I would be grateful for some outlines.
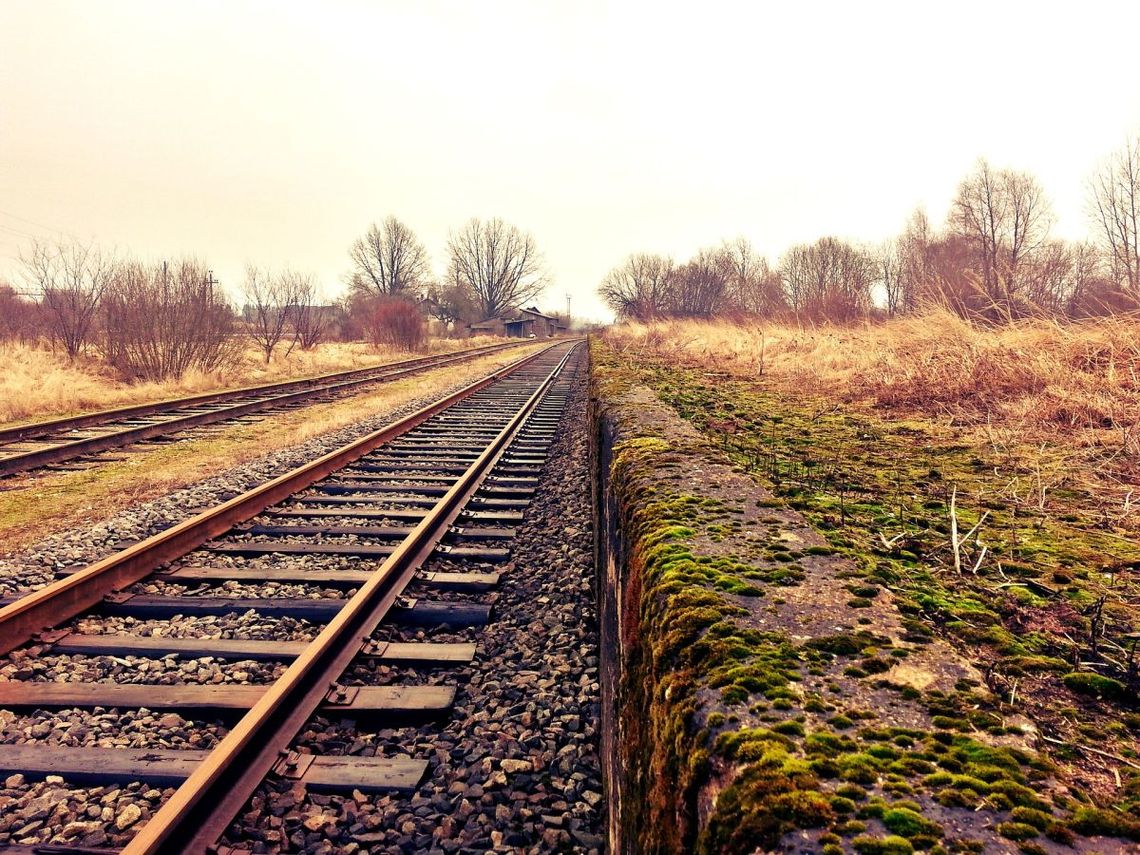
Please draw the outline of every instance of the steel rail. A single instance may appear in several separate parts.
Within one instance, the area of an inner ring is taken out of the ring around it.
[[[90,412],[68,417],[32,422],[0,429],[0,443],[32,439],[79,428],[102,424],[126,418],[151,415],[181,408],[197,406],[261,394],[269,394],[297,388],[311,388],[315,386],[364,376],[388,370],[424,366],[443,365],[466,358],[472,358],[529,343],[522,341],[466,349],[450,353],[415,358],[344,371],[334,372],[267,384],[248,386]]]
[[[0,457],[0,476],[15,474],[82,456],[205,425],[228,420],[252,413],[300,402],[312,397],[329,393],[334,394],[370,384],[390,381],[432,369],[475,358],[480,354],[449,358],[384,374],[286,393],[206,412],[177,417],[153,424],[129,428],[90,438],[75,440],[43,449]]]
[[[439,502],[336,615],[247,714],[232,729],[123,850],[121,855],[153,855],[157,853],[204,853],[214,846],[318,706],[415,574],[482,483],[552,385],[577,345],[572,346],[521,408]]]
[[[438,413],[521,368],[558,345],[554,344],[515,362],[414,413],[229,500],[0,608],[0,655],[34,639],[36,634],[66,621],[96,606],[106,594],[139,581],[163,563],[175,559],[335,471],[353,462],[381,445],[411,430]]]

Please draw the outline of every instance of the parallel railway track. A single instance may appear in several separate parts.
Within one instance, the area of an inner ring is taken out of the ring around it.
[[[62,464],[130,445],[172,436],[181,432],[278,409],[301,406],[353,393],[372,384],[400,379],[428,370],[467,361],[520,345],[512,342],[314,377],[124,407],[0,429],[0,477]]]
[[[70,748],[0,744],[0,774],[61,775],[70,782],[135,781],[178,787],[122,852],[245,852],[240,842],[216,848],[242,807],[267,778],[297,782],[309,788],[392,792],[414,790],[426,771],[426,761],[395,757],[320,756],[296,751],[296,737],[314,715],[397,721],[445,716],[456,691],[447,683],[369,685],[360,677],[359,662],[372,661],[407,668],[459,668],[477,655],[476,644],[387,641],[377,629],[399,625],[470,626],[492,619],[487,594],[500,583],[495,567],[509,557],[511,540],[539,483],[539,474],[558,427],[581,347],[563,342],[530,356],[412,415],[80,571],[63,573],[57,583],[0,607],[0,649],[42,657],[111,657],[130,664],[172,657],[186,663],[203,657],[266,664],[275,678],[261,683],[140,683],[132,671],[129,682],[0,682],[0,710],[111,708],[178,712],[193,720],[233,722],[213,750]],[[294,638],[211,637],[156,627],[177,616],[204,620],[251,609],[261,622],[281,621]],[[123,619],[146,633],[123,634]]]

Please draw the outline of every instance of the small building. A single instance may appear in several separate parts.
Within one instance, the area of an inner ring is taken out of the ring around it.
[[[555,336],[566,332],[567,324],[556,316],[544,314],[535,307],[527,307],[497,317],[489,318],[471,325],[471,334],[483,334],[522,338],[534,337],[538,338]]]
[[[557,317],[542,313],[535,307],[529,307],[518,310],[513,317],[503,318],[506,334],[510,337],[527,338],[531,336],[540,337],[548,337],[556,335],[564,328]]]
[[[504,321],[500,318],[490,318],[479,322],[470,324],[469,329],[471,335],[488,335],[501,337],[506,335],[505,326]]]

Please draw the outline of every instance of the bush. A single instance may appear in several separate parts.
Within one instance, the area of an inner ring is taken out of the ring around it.
[[[426,322],[418,307],[412,301],[403,298],[386,296],[384,297],[372,297],[363,303],[358,310],[363,312],[363,324],[367,336],[373,344],[386,346],[405,351],[418,351],[424,348],[426,341]]]
[[[0,284],[0,341],[18,341],[29,343],[36,341],[46,334],[46,323],[42,307],[39,303],[22,297],[10,286]]]
[[[155,381],[180,378],[187,370],[211,371],[236,359],[240,346],[234,336],[236,317],[204,265],[191,259],[169,264],[146,266],[129,262],[116,268],[101,301],[105,355],[111,364],[128,377]]]

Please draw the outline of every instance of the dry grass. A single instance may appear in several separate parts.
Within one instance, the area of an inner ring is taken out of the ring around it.
[[[20,476],[6,481],[0,495],[0,554],[19,550],[54,532],[92,524],[134,504],[153,499],[252,460],[364,419],[397,409],[418,398],[473,381],[547,343],[485,357],[384,384],[369,393],[339,401],[271,415],[255,423],[230,425],[201,437],[130,454],[123,460],[80,472]]]
[[[622,325],[611,330],[607,338],[620,350],[635,352],[643,349],[691,364],[720,369],[741,376],[764,377],[780,388],[829,395],[848,402],[866,401],[882,407],[930,416],[948,416],[959,423],[1031,423],[1040,430],[1105,429],[1140,432],[1140,318],[1124,317],[1080,323],[1027,322],[993,328],[975,326],[950,313],[938,312],[892,322],[858,327],[801,329],[785,326],[756,326],[688,321]]]
[[[254,348],[247,349],[236,365],[210,373],[191,372],[175,383],[130,383],[122,381],[102,362],[94,358],[71,363],[63,356],[44,348],[9,342],[0,343],[0,425],[28,420],[48,418],[229,388],[266,383],[370,366],[412,357],[418,355],[361,343],[325,343],[310,351],[295,349],[286,358],[282,347],[268,366]],[[439,353],[496,343],[501,339],[483,336],[463,340],[441,339],[430,342],[429,353]]]
[[[1127,516],[1140,507],[1140,490],[1132,491],[1140,477],[1140,318],[1123,316],[1080,323],[1023,322],[997,327],[975,326],[948,312],[933,313],[876,325],[806,329],[777,325],[752,326],[721,322],[675,321],[617,326],[606,334],[616,350],[634,358],[641,352],[667,362],[758,380],[781,393],[812,396],[847,407],[868,408],[894,419],[920,419],[963,428],[967,439],[1010,458],[1040,458],[1031,449],[1049,445],[1064,469],[1078,466],[1086,482],[1111,488]]]

